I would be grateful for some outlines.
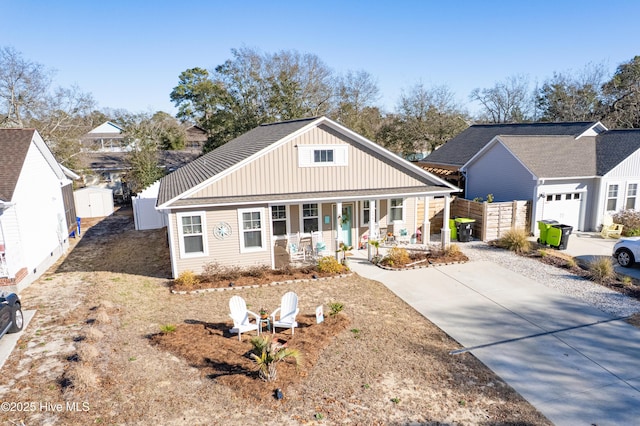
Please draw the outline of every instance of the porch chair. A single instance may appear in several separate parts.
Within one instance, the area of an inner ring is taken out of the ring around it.
[[[288,237],[287,250],[289,254],[291,261],[304,261],[306,257],[304,247],[302,247],[299,233],[295,233],[293,234],[289,234]]]
[[[617,239],[621,237],[623,226],[622,224],[613,223],[613,218],[609,215],[604,215],[603,219],[603,223],[601,233],[601,238],[615,238]]]
[[[280,307],[275,310],[271,315],[272,332],[275,333],[276,327],[281,328],[291,328],[292,337],[294,334],[294,330],[298,325],[295,319],[299,312],[298,303],[298,298],[296,292],[288,292],[282,296]],[[279,319],[276,321],[276,317],[279,312]]]
[[[241,333],[256,330],[257,334],[260,335],[259,327],[260,315],[248,310],[244,299],[239,296],[234,296],[229,300],[230,315],[233,320],[234,326],[229,331],[233,334],[238,333],[238,339],[241,340]],[[251,316],[255,318],[255,322],[251,324]]]
[[[315,231],[311,233],[312,243],[312,248],[314,253],[316,257],[322,257],[324,253],[327,249],[326,245],[323,240],[322,233],[321,231]]]

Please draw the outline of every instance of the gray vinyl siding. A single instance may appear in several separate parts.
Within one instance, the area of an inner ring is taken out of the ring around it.
[[[495,202],[519,200],[531,200],[536,182],[531,174],[501,143],[495,143],[486,153],[468,166],[467,173],[466,199],[473,199],[480,196],[485,201],[488,194],[493,194]]]
[[[364,152],[359,144],[324,126],[319,126],[280,146],[232,172],[189,196],[189,198],[223,197],[241,195],[290,194],[340,190],[344,191],[374,188],[424,187],[425,183],[415,177],[392,166],[382,157],[373,152]],[[348,166],[330,166],[298,167],[298,148],[302,145],[348,145]]]

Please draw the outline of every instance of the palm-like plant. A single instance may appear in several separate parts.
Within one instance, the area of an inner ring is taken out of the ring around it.
[[[379,254],[380,241],[378,240],[370,240],[369,243],[372,246],[376,249],[375,256],[378,256]]]
[[[277,374],[277,363],[288,358],[293,358],[296,362],[296,366],[300,365],[302,359],[302,355],[299,350],[288,348],[286,343],[282,344],[268,336],[267,337],[257,336],[250,341],[253,347],[250,357],[256,362],[258,368],[259,376],[262,380],[269,382],[276,380]]]

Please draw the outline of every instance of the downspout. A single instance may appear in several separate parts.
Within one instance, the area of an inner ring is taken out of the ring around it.
[[[538,216],[538,214],[540,199],[546,195],[540,193],[540,185],[544,184],[546,180],[538,178],[536,180],[536,184],[534,188],[532,202],[532,209],[531,216],[530,231],[532,235],[536,235],[536,219]],[[541,219],[544,215],[544,203],[542,203],[542,210],[540,215]]]

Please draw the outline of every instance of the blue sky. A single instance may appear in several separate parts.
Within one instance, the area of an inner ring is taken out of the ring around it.
[[[512,75],[527,75],[532,83],[543,81],[557,71],[579,71],[589,62],[604,63],[611,74],[620,63],[640,54],[639,1],[465,1],[236,1],[60,1],[0,0],[0,46],[12,46],[27,58],[56,70],[55,84],[67,87],[73,84],[92,94],[101,108],[123,108],[133,112],[161,110],[176,113],[168,97],[182,71],[196,66],[212,69],[231,57],[231,49],[243,47],[255,48],[267,53],[289,50],[315,54],[337,73],[353,70],[366,70],[377,80],[381,93],[380,105],[389,112],[394,108],[402,91],[420,82],[426,86],[447,85],[472,113],[476,107],[468,103],[468,94],[476,87],[487,88]]]

